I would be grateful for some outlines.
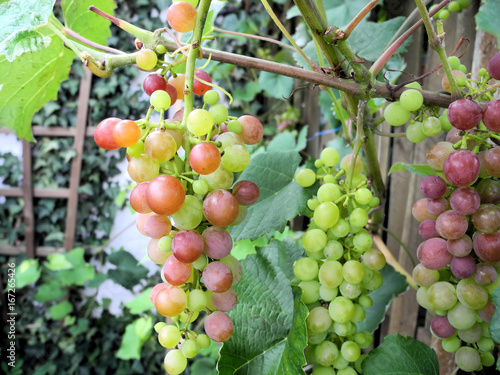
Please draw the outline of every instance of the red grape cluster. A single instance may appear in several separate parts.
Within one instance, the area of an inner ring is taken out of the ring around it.
[[[127,146],[128,174],[137,184],[130,193],[130,205],[138,214],[136,222],[139,232],[151,238],[146,252],[152,261],[162,266],[162,281],[151,290],[150,298],[160,315],[171,318],[173,324],[157,323],[155,327],[161,345],[170,349],[165,358],[165,369],[172,374],[178,374],[185,370],[188,358],[195,356],[200,348],[206,348],[212,341],[223,342],[229,339],[233,332],[233,321],[226,313],[234,308],[237,302],[236,291],[231,287],[240,280],[242,273],[241,264],[230,254],[233,243],[227,227],[241,223],[246,218],[247,208],[259,198],[259,189],[255,183],[245,180],[234,183],[234,174],[244,170],[250,164],[250,155],[245,145],[257,144],[263,138],[263,126],[256,117],[249,115],[237,117],[230,116],[227,107],[220,102],[219,92],[212,90],[211,76],[203,70],[195,70],[192,93],[202,97],[203,105],[185,113],[181,108],[170,119],[164,119],[168,109],[175,103],[186,98],[186,75],[178,73],[167,79],[164,67],[159,71],[151,73],[143,81],[144,92],[150,97],[151,106],[145,118],[135,122],[116,118],[105,119],[96,127],[95,142],[107,151]],[[185,32],[193,30],[197,1],[175,1],[167,11],[167,20],[174,31]],[[142,49],[137,55],[136,62],[141,69],[148,70],[159,69],[158,50]],[[201,312],[204,317],[205,334],[199,334],[188,328]],[[160,122],[152,122],[149,117],[154,109],[160,114]]]
[[[333,168],[339,162],[339,153],[334,148],[325,148],[315,163],[318,170],[304,169],[297,173],[296,180],[299,185],[305,187],[311,186],[318,180],[322,181],[315,196],[307,202],[312,212],[312,220],[302,238],[302,243],[307,255],[294,263],[294,272],[299,286],[302,290],[302,300],[308,307],[310,312],[306,321],[308,330],[308,345],[306,356],[309,362],[315,365],[314,374],[361,374],[361,363],[367,356],[361,352],[372,344],[373,338],[368,331],[358,331],[357,324],[365,320],[365,309],[371,306],[373,301],[367,294],[381,286],[383,277],[379,271],[385,266],[386,261],[384,255],[378,250],[372,248],[373,242],[371,235],[365,228],[368,223],[370,210],[380,204],[380,200],[371,194],[366,177],[362,173],[364,164],[360,156],[356,157],[352,154],[345,156],[340,163],[340,171]]]

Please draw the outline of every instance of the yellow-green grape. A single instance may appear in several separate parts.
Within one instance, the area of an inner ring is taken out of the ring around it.
[[[156,111],[166,110],[170,107],[171,103],[171,98],[169,94],[165,91],[161,90],[156,90],[151,94],[150,101],[151,105],[153,106]]]
[[[364,205],[369,204],[373,196],[371,191],[369,189],[365,188],[359,188],[355,193],[355,200],[360,204]]]
[[[327,147],[321,152],[320,159],[324,164],[325,165],[331,167],[335,166],[338,162],[340,158],[338,151],[336,149],[329,147]]]
[[[341,353],[344,358],[348,361],[350,362],[354,362],[359,358],[361,353],[360,351],[360,347],[353,341],[346,341],[342,344],[341,349]]]
[[[164,360],[164,364],[165,370],[169,373],[173,375],[177,375],[183,372],[187,366],[187,359],[180,349],[171,349],[166,355]]]
[[[320,285],[318,281],[312,280],[310,281],[303,281],[299,283],[299,286],[302,290],[302,294],[301,299],[303,303],[307,304],[311,304],[318,301],[320,297],[319,292]]]
[[[384,115],[386,122],[392,126],[400,126],[404,124],[409,121],[411,116],[411,112],[406,109],[402,106],[400,102],[393,102],[386,107],[384,111]]]
[[[212,116],[213,120],[213,122],[217,124],[222,124],[220,123],[225,122],[228,116],[228,110],[225,105],[221,104],[215,104],[210,107],[209,112]]]
[[[155,47],[156,52],[159,54],[165,54],[167,51],[166,47],[162,45],[159,45]]]
[[[222,164],[228,171],[233,172],[240,172],[247,168],[250,162],[250,154],[248,150],[244,146],[238,145],[233,145],[225,148],[224,153],[221,159]]]
[[[203,219],[203,203],[199,199],[192,195],[186,195],[184,203],[178,211],[171,215],[172,225],[181,230],[191,230],[196,228],[200,224]]]
[[[441,132],[441,123],[438,118],[434,117],[429,117],[422,122],[422,130],[425,135],[429,137],[433,137],[437,135]]]
[[[333,202],[342,196],[342,194],[339,185],[331,183],[326,183],[321,186],[320,187],[317,192],[317,197],[319,202]]]
[[[161,329],[167,325],[165,322],[159,322],[155,324],[154,328],[156,333],[159,333]]]
[[[351,299],[343,296],[339,296],[332,300],[329,306],[329,312],[330,316],[334,322],[343,323],[350,322],[354,314],[354,305]]]
[[[349,171],[351,167],[351,163],[352,159],[356,156],[353,154],[346,154],[342,159],[340,164],[340,168],[346,171]],[[364,164],[362,157],[358,155],[355,160],[353,174],[360,174],[362,171]]]
[[[202,253],[199,258],[192,263],[193,268],[201,271],[205,268],[208,263],[208,259],[206,255]]]
[[[443,113],[439,116],[439,120],[441,125],[441,130],[445,132],[449,132],[453,127],[453,126],[450,122],[447,115],[448,110],[447,109],[443,111]]]
[[[461,10],[460,3],[459,5],[458,1],[451,1],[448,5],[448,10],[451,12],[459,12]]]
[[[320,251],[324,248],[327,242],[327,235],[323,230],[319,229],[308,229],[304,234],[302,238],[302,244],[305,250],[312,253]]]
[[[324,182],[327,183],[332,183],[337,184],[337,182],[334,176],[332,175],[325,175],[323,179]]]
[[[465,65],[461,64],[460,65],[458,69],[460,71],[464,73],[467,73],[467,69]]]
[[[409,111],[416,111],[420,109],[422,107],[423,103],[423,95],[418,91],[414,89],[408,89],[403,92],[400,97],[400,103],[403,108]]]
[[[228,122],[227,127],[228,131],[231,132],[238,134],[240,134],[242,131],[242,127],[241,123],[237,120],[232,120]],[[213,91],[214,90],[211,90],[206,93]]]
[[[185,357],[187,358],[191,358],[195,357],[199,350],[199,349],[198,345],[196,341],[191,339],[188,339],[182,343],[181,350]]]
[[[341,284],[343,280],[342,271],[342,264],[335,260],[326,260],[320,267],[318,273],[318,277],[320,284],[328,288],[337,288]]]
[[[201,109],[195,109],[188,115],[187,120],[187,126],[189,131],[193,134],[198,136],[202,136],[207,134],[212,128],[214,123],[212,116],[207,110]],[[162,90],[157,90],[156,92]]]
[[[325,230],[335,225],[339,217],[339,210],[336,204],[332,202],[322,202],[314,211],[314,220],[317,225],[321,228]]]
[[[161,345],[166,348],[173,348],[179,343],[181,336],[180,330],[177,327],[173,325],[165,325],[160,331],[158,335],[158,339]]]
[[[143,49],[136,53],[136,62],[139,67],[140,68],[144,70],[152,70],[156,66],[158,61],[156,53],[152,50],[148,49]]]
[[[450,56],[449,58],[448,56],[448,61],[452,70],[458,70],[461,63],[459,58],[456,56]]]
[[[132,157],[137,157],[141,155],[144,151],[144,142],[140,140],[137,143],[132,146],[128,147],[127,148],[127,154]]]
[[[203,196],[207,194],[209,189],[207,182],[206,182],[203,180],[197,180],[193,182],[193,190],[195,194],[201,195]]]
[[[447,9],[443,9],[439,11],[437,15],[438,18],[444,21],[448,19],[450,15],[450,13]]]
[[[312,198],[308,200],[307,205],[310,210],[313,211],[318,207],[320,203],[318,199],[316,199]]]
[[[218,92],[214,90],[208,90],[203,96],[203,101],[208,105],[215,105],[218,101],[220,97]]]
[[[340,259],[343,255],[344,251],[344,249],[342,245],[339,241],[335,240],[329,240],[325,246],[323,250],[324,256],[327,260],[336,260]],[[347,229],[346,236],[348,233],[348,229],[349,225],[343,219],[339,219],[339,223],[341,221],[347,224]],[[334,228],[332,228],[328,231],[330,231]],[[345,236],[341,236],[339,237],[343,237]]]
[[[316,179],[316,174],[313,170],[306,168],[297,172],[295,179],[298,185],[302,187],[307,187],[311,186],[315,183]]]
[[[304,281],[308,281],[313,280],[318,276],[319,267],[317,261],[309,257],[305,257],[298,260],[294,262],[293,269],[295,275],[299,280]]]
[[[205,308],[207,304],[207,297],[204,291],[203,291],[199,289],[195,289],[191,291],[190,291],[187,297],[188,297],[187,302],[187,308],[191,311],[195,312],[199,312]]]
[[[209,347],[211,343],[211,339],[205,334],[199,334],[196,339],[196,341],[199,346],[199,347],[204,349]]]
[[[419,143],[423,142],[426,138],[427,136],[424,134],[422,126],[422,122],[415,122],[415,123],[408,125],[406,129],[406,136],[409,141],[413,143]]]
[[[404,86],[405,87],[415,89],[422,90],[422,86],[416,81],[409,83]]]
[[[364,267],[359,261],[355,260],[349,260],[343,265],[342,270],[342,274],[344,279],[348,282],[352,284],[358,284],[363,280],[364,276]]]

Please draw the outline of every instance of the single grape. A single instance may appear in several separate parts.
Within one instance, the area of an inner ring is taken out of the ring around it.
[[[426,138],[426,134],[424,134],[422,124],[422,122],[416,122],[408,125],[406,129],[406,136],[409,141],[413,143],[419,143],[423,142]]]
[[[480,163],[478,157],[470,151],[460,149],[462,150],[456,150],[449,154],[444,163],[443,168],[443,172],[447,180],[452,184],[460,187],[472,184],[478,177],[480,169]]]
[[[469,99],[460,99],[453,102],[449,105],[447,115],[450,122],[454,127],[458,129],[465,130],[470,129],[478,125],[482,118],[483,114],[481,107],[474,101]]]
[[[176,31],[183,33],[192,31],[194,28],[196,20],[197,12],[196,8],[188,2],[182,1],[174,2],[167,10],[167,21],[172,28]]]
[[[157,64],[158,60],[155,51],[148,49],[142,49],[136,53],[136,62],[139,67],[140,68],[144,70],[150,70],[154,69]]]
[[[427,117],[422,123],[422,131],[426,136],[431,137],[437,136],[441,131],[441,123],[438,118],[434,117]]]
[[[494,55],[489,61],[487,67],[488,74],[493,78],[497,80],[500,80],[500,52]]]
[[[151,94],[150,101],[151,104],[154,108],[156,111],[166,110],[170,107],[171,103],[171,97],[166,91],[160,90],[156,90]]]
[[[423,96],[418,90],[412,89],[408,89],[403,92],[400,97],[400,103],[403,108],[411,112],[419,110],[422,107],[423,103]]]
[[[234,327],[231,319],[226,313],[219,311],[215,311],[209,315],[205,319],[204,324],[204,328],[207,335],[213,340],[217,342],[223,342],[228,340],[232,336]]]
[[[384,111],[384,115],[386,122],[392,126],[400,126],[404,124],[409,121],[411,116],[411,112],[406,109],[398,102],[393,102],[386,107]]]

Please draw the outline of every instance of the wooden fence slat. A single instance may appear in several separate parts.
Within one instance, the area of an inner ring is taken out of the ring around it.
[[[0,254],[5,255],[11,255],[15,256],[27,252],[26,246],[0,245]],[[35,252],[37,257],[43,256],[47,256],[54,253],[62,253],[66,250],[64,248],[60,248],[41,246],[35,248]]]
[[[75,127],[67,128],[57,126],[53,127],[39,126],[33,126],[32,131],[34,136],[59,137],[74,137],[77,131]],[[86,137],[93,137],[95,131],[95,127],[87,127],[85,133]],[[15,131],[5,127],[0,127],[0,134],[15,134]]]
[[[82,163],[82,156],[84,145],[86,129],[88,108],[92,78],[92,74],[88,69],[84,69],[85,74],[80,83],[76,128],[76,132],[74,140],[74,147],[76,154],[72,161],[69,187],[70,193],[67,204],[66,228],[64,246],[67,251],[73,248],[75,235],[78,204],[78,188],[80,183],[80,179]]]
[[[28,258],[35,258],[35,244],[34,240],[35,234],[35,220],[33,206],[33,196],[32,173],[32,167],[31,144],[24,139],[22,143],[23,167],[23,177],[22,188],[24,200],[23,216],[25,223],[25,234],[26,252]]]
[[[33,197],[38,198],[56,198],[67,199],[69,196],[69,188],[54,188],[50,189],[46,188],[34,188],[33,191]],[[0,196],[11,197],[22,197],[24,194],[22,188],[0,188]]]

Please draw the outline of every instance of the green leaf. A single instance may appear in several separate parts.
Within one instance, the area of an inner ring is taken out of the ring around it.
[[[234,98],[240,100],[247,102],[251,101],[254,99],[255,95],[259,93],[261,89],[259,84],[252,81],[245,83],[245,88],[240,88],[236,89],[233,93]]]
[[[21,55],[28,52],[35,52],[40,49],[47,48],[50,44],[52,39],[34,30],[24,30],[8,38],[4,43],[0,45],[0,55],[5,55],[8,61],[11,62]]]
[[[0,29],[0,54],[5,54],[4,50],[7,43],[15,43],[18,39],[18,35],[26,31],[30,31],[41,25],[46,24],[54,6],[55,0],[41,0],[37,1],[11,0],[0,5],[0,25],[3,25]]]
[[[56,279],[52,279],[46,283],[42,284],[37,291],[35,298],[36,301],[41,302],[56,301],[62,299],[66,295],[66,291],[61,287],[61,283]]]
[[[268,151],[284,151],[293,150],[298,152],[304,149],[306,145],[306,141],[307,133],[308,126],[304,126],[297,137],[293,132],[287,131],[282,132],[275,136],[268,145],[266,149]]]
[[[385,314],[391,303],[397,296],[407,290],[408,286],[406,282],[406,278],[395,270],[392,266],[387,264],[381,271],[383,282],[380,288],[373,291],[369,294],[373,301],[373,305],[365,310],[366,312],[366,318],[360,323],[356,324],[359,331],[367,331],[372,333],[377,329],[379,325],[385,318]]]
[[[248,208],[247,217],[240,225],[230,227],[230,232],[236,242],[246,238],[253,240],[267,233],[277,230],[281,232],[284,228],[287,222],[306,209],[307,200],[312,196],[314,187],[305,189],[299,186],[294,180],[294,174],[302,158],[294,150],[285,152],[269,152],[261,153],[252,157],[249,167],[242,172],[239,180],[250,180],[257,184],[260,190],[259,200]]]
[[[148,271],[144,266],[140,265],[136,259],[129,253],[123,250],[116,251],[108,256],[108,262],[117,266],[117,269],[112,269],[107,272],[110,279],[130,290],[143,279],[146,278]]]
[[[97,273],[94,278],[94,279],[90,281],[87,285],[88,288],[97,288],[108,278],[107,275],[108,274]]]
[[[307,308],[300,300],[301,292],[299,287],[291,287],[290,281],[283,272],[282,267],[289,267],[288,263],[292,262],[298,254],[292,249],[287,248],[288,240],[280,245],[274,240],[272,244],[262,249],[255,255],[250,255],[242,261],[243,277],[235,287],[238,297],[238,305],[229,313],[234,323],[234,332],[232,337],[222,346],[218,368],[220,375],[244,374],[275,375],[304,374],[302,368],[306,363],[303,352],[307,344],[307,335],[305,321],[308,314]],[[292,250],[291,254],[287,250]]]
[[[95,0],[81,0],[77,1],[73,0],[63,0],[61,5],[64,15],[66,27],[76,32],[86,38],[102,45],[107,45],[107,38],[112,36],[109,27],[111,22],[96,14],[88,10],[89,6],[95,5],[101,10],[109,14],[113,15],[113,11],[116,6],[115,2],[112,0],[100,0],[97,4]],[[92,24],[92,28],[88,26]]]
[[[19,56],[14,62],[9,62],[5,56],[0,56],[0,81],[1,85],[0,94],[0,126],[5,126],[15,131],[18,137],[32,142],[31,122],[33,115],[41,109],[44,104],[57,98],[57,94],[60,83],[67,79],[74,53],[65,48],[62,41],[56,37],[52,38],[55,34],[45,26],[37,30],[47,37],[51,37],[52,41],[47,48]]]
[[[70,302],[66,301],[63,301],[49,308],[49,311],[55,321],[63,318],[68,315],[73,311],[73,306]]]
[[[293,87],[293,79],[289,77],[284,76],[268,72],[262,71],[259,74],[258,84],[261,90],[265,91],[270,97],[284,100],[284,97],[288,97],[292,93]]]
[[[69,330],[72,335],[78,335],[82,333],[87,332],[89,328],[89,320],[88,320],[84,318],[79,318],[77,324],[71,327]]]
[[[498,16],[500,13],[500,2],[493,0],[485,0],[481,6],[478,13],[475,15],[476,24],[478,28],[497,36],[498,43],[500,46],[500,24],[498,21]]]
[[[45,263],[45,267],[46,267],[50,270],[54,271],[65,270],[73,268],[73,265],[66,258],[66,254],[59,253],[56,253],[48,255],[48,262]]]
[[[363,375],[378,375],[382,374],[401,375],[439,375],[439,363],[435,352],[430,348],[421,342],[411,337],[404,337],[398,334],[386,336],[382,345],[370,352],[368,357],[363,361],[362,365]]]
[[[19,266],[16,270],[15,275],[15,284],[17,289],[21,289],[25,286],[34,283],[40,278],[41,272],[38,261],[37,259],[25,259]]]
[[[140,295],[126,303],[126,307],[130,309],[130,314],[139,314],[143,312],[147,311],[154,307],[149,297],[151,292],[152,288],[146,288]]]
[[[84,259],[84,250],[81,248],[76,248],[65,254],[67,260],[73,267],[69,270],[62,270],[58,272],[61,281],[63,285],[78,285],[83,286],[85,282],[93,279],[95,275],[94,267],[87,264]]]
[[[494,312],[489,325],[489,332],[491,336],[491,338],[497,342],[500,342],[500,288],[497,288],[492,294],[492,301],[493,303],[496,308],[495,312]]]
[[[432,175],[436,175],[440,176],[444,178],[444,174],[442,172],[438,172],[431,169],[429,165],[425,164],[423,165],[409,164],[400,162],[393,165],[390,170],[389,173],[390,175],[392,172],[405,171],[409,171],[418,175],[425,176]]]
[[[216,360],[209,358],[196,356],[193,362],[189,367],[191,374],[196,375],[217,375],[216,364]]]
[[[121,345],[117,353],[116,352],[116,357],[123,360],[136,359],[140,359],[140,354],[141,348],[144,343],[151,334],[151,331],[153,327],[152,317],[144,318],[141,317],[126,326],[125,332],[123,335]],[[141,337],[138,336],[137,332],[139,329],[141,332]],[[146,332],[149,331],[149,334]]]

